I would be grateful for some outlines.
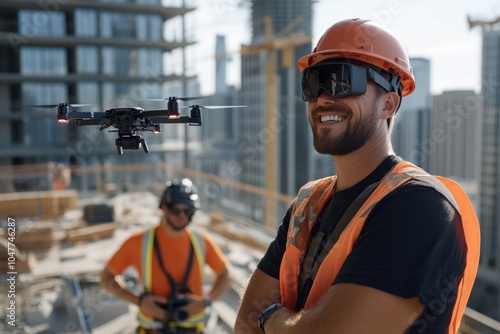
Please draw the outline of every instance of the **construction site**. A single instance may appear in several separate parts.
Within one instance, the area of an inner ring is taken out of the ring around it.
[[[0,195],[2,227],[2,272],[13,278],[12,282],[2,279],[2,294],[7,297],[10,293],[15,304],[11,325],[6,321],[2,321],[0,332],[5,333],[135,333],[137,308],[113,296],[98,285],[98,276],[108,258],[131,233],[159,224],[158,193],[164,185],[160,182],[153,184],[133,184],[99,182],[98,191],[80,192],[75,190],[39,191]],[[192,227],[211,234],[231,261],[234,270],[232,288],[222,299],[213,303],[208,321],[209,333],[231,333],[238,305],[240,292],[244,289],[246,281],[273,237],[273,230],[258,226],[211,208],[211,204],[204,198],[202,207],[193,218]],[[186,169],[184,175],[163,165],[147,166],[124,166],[113,171],[117,181],[130,174],[153,173],[167,175],[171,178],[188,176],[203,183],[203,177],[209,177]],[[53,182],[51,166],[34,165],[29,168],[6,171],[2,170],[2,182],[23,182],[27,180],[42,182]],[[72,172],[82,177],[101,178],[104,170],[81,170]],[[135,289],[139,289],[136,272],[130,272],[123,278]],[[2,319],[9,319],[8,299],[3,299],[7,306],[2,308]],[[207,281],[211,279],[211,272],[206,272]],[[222,181],[211,178],[204,182]]]
[[[199,184],[202,190],[206,184],[217,184],[233,191],[241,191],[272,199],[276,204],[291,201],[289,196],[268,193],[263,189],[255,188],[192,170],[177,168],[167,164],[114,166],[112,178],[107,180],[105,169],[72,170],[71,175],[95,181],[98,186],[94,191],[69,189],[24,192],[0,195],[0,211],[2,222],[2,272],[7,279],[2,279],[2,295],[11,297],[3,299],[1,333],[135,333],[137,307],[113,296],[99,285],[99,274],[112,253],[133,233],[159,224],[158,197],[163,187],[162,182],[134,183],[123,181],[145,173],[159,175],[160,179],[189,177]],[[250,275],[275,235],[274,229],[228,212],[209,200],[202,192],[202,206],[193,217],[192,226],[211,235],[225,253],[232,265],[232,283],[230,291],[214,303],[207,313],[207,333],[231,333],[240,299]],[[52,165],[32,165],[25,168],[9,169],[1,168],[1,182],[19,183],[36,182],[40,184],[54,182]],[[499,333],[499,323],[471,309],[467,309],[461,325],[461,334],[486,333]],[[131,269],[123,277],[132,290],[139,291],[137,273]],[[208,268],[205,276],[208,283],[214,277]]]
[[[218,35],[213,59],[216,69],[214,95],[200,97],[200,85],[186,55],[194,44],[190,15],[197,9],[195,1],[72,1],[6,0],[0,2],[0,98],[5,105],[0,114],[0,246],[0,333],[47,334],[136,333],[138,307],[115,296],[100,286],[99,275],[110,257],[130,235],[157,225],[162,217],[158,202],[167,180],[190,178],[199,190],[201,205],[189,225],[212,236],[232,265],[230,290],[205,310],[206,334],[232,334],[237,312],[249,278],[277,233],[278,226],[299,188],[309,181],[335,173],[330,156],[317,154],[313,147],[306,106],[300,98],[301,82],[296,63],[300,55],[308,54],[313,49],[313,0],[294,0],[217,2],[217,10],[228,17],[242,7],[249,8],[251,39],[235,51],[227,50],[224,36]],[[430,89],[417,91],[418,98],[405,103],[395,129],[394,140],[398,155],[424,168],[473,164],[475,169],[465,176],[445,167],[438,175],[452,175],[485,189],[472,191],[472,197],[482,202],[480,222],[484,238],[477,283],[481,291],[473,301],[489,314],[467,307],[458,334],[499,334],[500,299],[498,249],[500,234],[495,218],[498,210],[497,196],[500,163],[492,158],[500,156],[500,134],[496,132],[499,89],[482,86],[483,93],[457,91],[440,112],[431,102]],[[463,98],[482,102],[476,111],[481,117],[455,117],[462,145],[451,146],[450,136],[431,143],[447,154],[414,155],[433,138],[432,121],[447,123],[440,115],[456,111],[448,106],[463,103]],[[480,28],[484,40],[483,73],[499,73],[499,19],[487,20],[462,17],[469,30]],[[152,132],[143,136],[134,127],[143,107],[182,124],[137,126]],[[226,83],[227,65],[232,57],[241,57],[241,88]],[[430,81],[430,60],[417,57],[411,60],[417,77]],[[136,271],[130,269],[121,277],[130,290],[138,293],[142,290]],[[195,95],[206,105],[174,105]],[[213,110],[202,122],[201,111],[212,105],[224,110]],[[208,267],[204,275],[207,288],[215,278]],[[80,105],[70,111],[70,101],[90,103],[81,112]],[[86,113],[86,119],[70,119],[79,112]],[[167,109],[158,110],[158,104],[165,101]],[[190,116],[179,113],[189,107]],[[480,141],[486,145],[480,157]],[[113,134],[101,131],[111,126]],[[450,159],[465,156],[460,163]],[[470,157],[477,152],[479,163]]]

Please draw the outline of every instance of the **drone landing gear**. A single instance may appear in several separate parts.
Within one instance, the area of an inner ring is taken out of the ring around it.
[[[124,149],[131,149],[135,150],[140,149],[141,145],[145,153],[149,153],[149,149],[147,144],[145,140],[142,135],[121,135],[116,139],[115,143],[117,147],[117,151],[119,155],[122,155]]]

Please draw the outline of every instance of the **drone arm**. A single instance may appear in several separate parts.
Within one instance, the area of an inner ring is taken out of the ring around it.
[[[168,116],[167,112],[168,111],[164,109],[161,109],[157,110],[151,110],[143,111],[139,117],[140,118],[159,117]]]
[[[101,125],[101,127],[106,127],[110,126],[106,123],[105,124],[103,119],[76,119],[75,121],[76,125],[80,126],[91,125]]]
[[[179,118],[175,119],[171,119],[164,117],[157,117],[151,118],[149,119],[153,124],[168,123],[166,124],[175,123],[189,123],[191,120],[192,119],[188,116],[180,116]]]
[[[105,112],[88,112],[72,111],[67,114],[68,118],[71,119],[100,119],[98,120],[104,119],[108,117]]]

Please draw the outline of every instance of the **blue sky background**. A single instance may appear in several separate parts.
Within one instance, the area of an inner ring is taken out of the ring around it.
[[[500,0],[444,0],[440,1],[424,0],[357,0],[320,0],[313,5],[314,14],[313,37],[314,45],[325,29],[335,22],[347,18],[357,17],[375,20],[398,36],[403,42],[410,56],[427,58],[431,60],[431,93],[440,94],[445,90],[470,89],[480,92],[481,74],[481,28],[468,29],[467,15],[479,20],[491,20],[500,15]],[[226,35],[227,50],[233,55],[233,60],[229,63],[227,80],[231,83],[239,86],[240,66],[238,51],[241,45],[249,42],[250,34],[249,11],[248,6],[239,6],[239,0],[199,0],[199,9],[194,13],[197,41],[195,63],[201,82],[202,94],[214,93],[214,51],[216,34]]]

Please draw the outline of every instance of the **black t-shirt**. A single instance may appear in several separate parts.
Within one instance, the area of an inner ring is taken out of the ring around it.
[[[457,286],[464,273],[467,248],[459,215],[446,198],[434,189],[422,184],[417,180],[411,180],[393,191],[380,201],[372,210],[351,252],[333,283],[353,283],[372,287],[404,298],[417,297],[427,307],[406,333],[446,333],[451,317],[456,297]],[[380,181],[401,158],[389,156],[368,176],[356,185],[346,190],[335,192],[323,211],[312,232],[313,236],[320,230],[328,236],[332,231],[349,204],[370,184]],[[271,243],[266,253],[259,263],[258,268],[272,277],[279,279],[279,269],[286,245],[286,239],[291,213],[289,208],[278,230],[276,239]]]

